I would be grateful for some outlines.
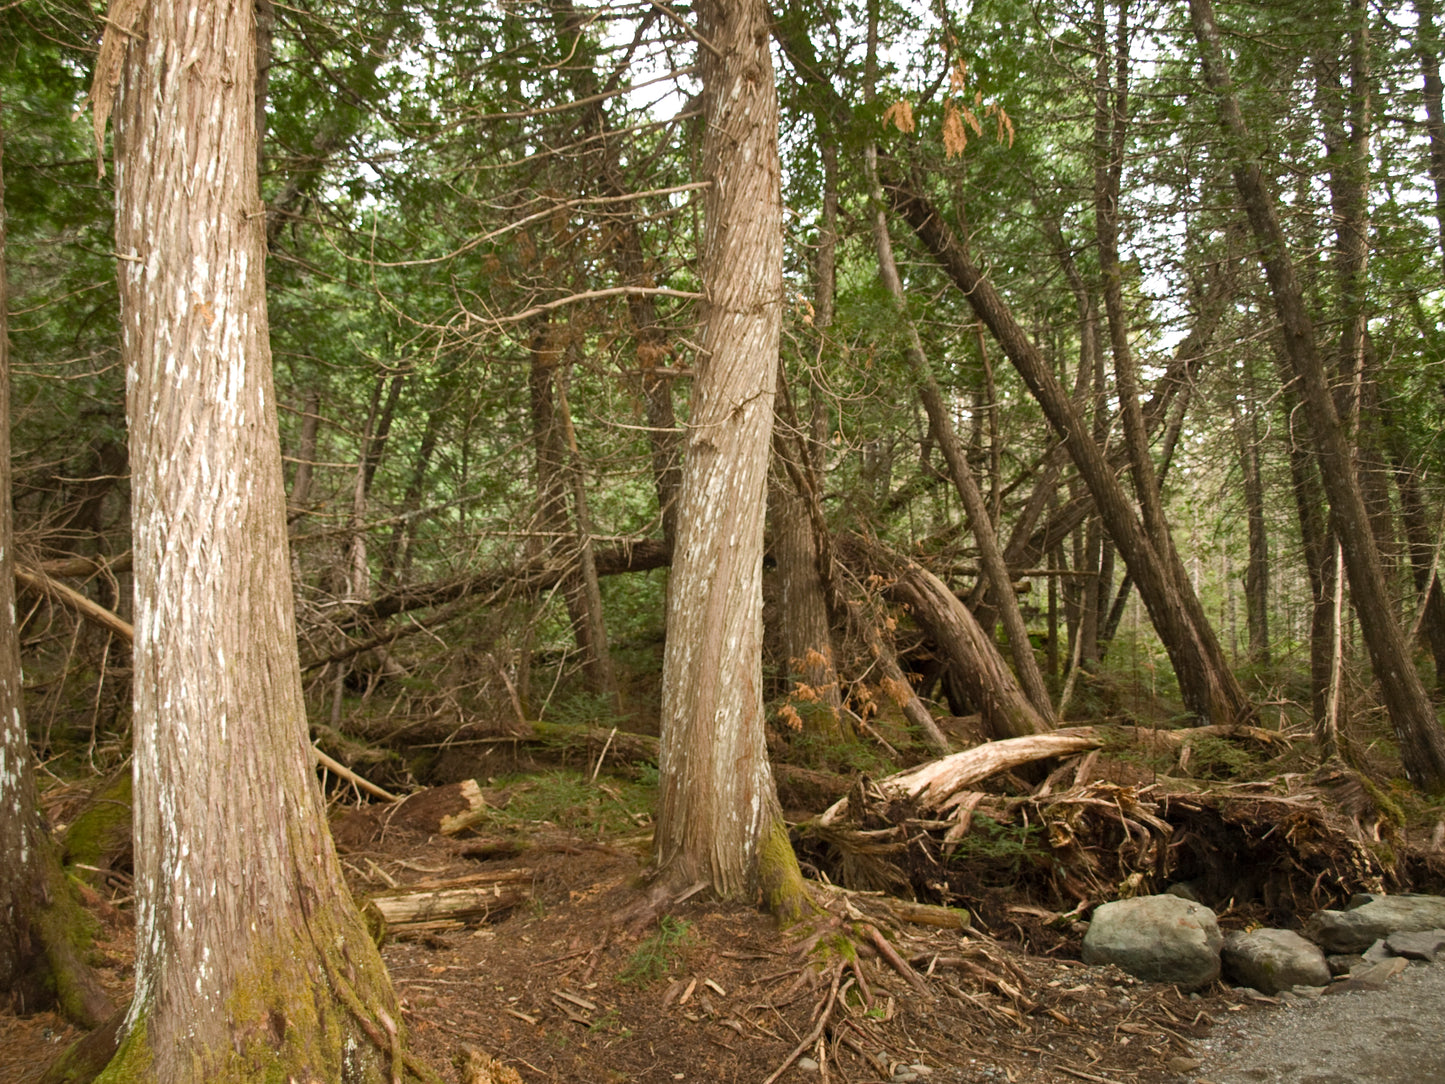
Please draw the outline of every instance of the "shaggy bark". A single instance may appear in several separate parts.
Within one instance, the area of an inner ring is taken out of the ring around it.
[[[103,1080],[228,1081],[318,1078],[376,1081],[405,1072],[399,1010],[385,971],[342,879],[313,770],[299,673],[287,553],[284,494],[264,292],[265,223],[255,172],[253,6],[181,2],[112,6],[92,91],[101,124],[115,99],[119,276],[132,472],[136,631],[134,669],[137,960],[134,998]]]
[[[778,109],[764,5],[758,0],[706,0],[698,6],[705,131],[702,162],[707,189],[701,270],[704,328],[686,440],[677,541],[670,584],[663,680],[659,802],[653,854],[663,878],[686,885],[703,881],[724,898],[760,894],[781,918],[799,917],[806,897],[781,814],[766,752],[761,682],[761,588],[765,495],[781,326],[782,282],[782,212],[777,137]]]

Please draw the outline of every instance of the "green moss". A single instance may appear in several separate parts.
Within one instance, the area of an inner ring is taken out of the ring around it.
[[[132,831],[132,776],[128,769],[119,773],[93,795],[90,803],[69,827],[64,836],[63,861],[68,866],[106,867],[111,857],[129,848]],[[83,878],[93,884],[100,876],[83,869],[78,871]]]
[[[147,1038],[147,1021],[144,1014],[122,1039],[113,1058],[96,1079],[96,1084],[145,1084],[153,1079],[153,1057]]]
[[[319,921],[312,929],[277,938],[253,952],[250,965],[229,991],[223,1013],[230,1024],[207,1041],[197,1034],[184,1048],[164,1052],[178,1080],[232,1084],[286,1084],[290,1081],[322,1080],[339,1084],[378,1084],[414,1074],[392,1064],[403,1050],[404,1036],[398,1032],[399,1014],[382,962],[358,921],[340,915],[338,922]],[[133,1028],[97,1080],[102,1084],[130,1084],[153,1080],[158,1068],[146,1027]]]
[[[784,820],[779,816],[774,818],[761,843],[758,860],[758,878],[764,902],[769,910],[785,928],[820,912],[807,890]]]

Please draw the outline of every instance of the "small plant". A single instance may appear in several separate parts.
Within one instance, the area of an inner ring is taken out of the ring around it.
[[[988,863],[1004,867],[1012,874],[1017,874],[1024,865],[1034,865],[1046,855],[1047,851],[1043,826],[1035,824],[1006,825],[980,813],[974,817],[971,831],[959,840],[952,856],[953,861],[962,864]]]
[[[665,915],[660,919],[658,931],[640,944],[630,957],[627,965],[618,977],[621,983],[644,986],[656,981],[664,976],[678,960],[693,937],[693,930],[689,923],[674,916]]]

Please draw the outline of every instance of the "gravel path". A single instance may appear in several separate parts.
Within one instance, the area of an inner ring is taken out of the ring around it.
[[[1380,990],[1347,992],[1312,1000],[1301,999],[1277,1011],[1255,1014],[1232,1025],[1222,1021],[1215,1035],[1197,1048],[1205,1064],[1184,1078],[1196,1084],[1445,1084],[1445,1035],[1445,961],[1434,965],[1414,964]]]

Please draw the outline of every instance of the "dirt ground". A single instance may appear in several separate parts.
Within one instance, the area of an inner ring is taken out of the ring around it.
[[[856,970],[806,938],[781,932],[769,916],[746,904],[721,906],[697,896],[665,908],[666,922],[629,934],[617,917],[642,898],[641,872],[647,837],[607,841],[541,825],[518,855],[490,858],[466,841],[401,831],[342,844],[343,861],[358,896],[429,880],[445,881],[496,868],[527,869],[531,900],[478,925],[424,930],[389,939],[382,951],[401,999],[413,1046],[448,1081],[463,1083],[458,1054],[473,1047],[513,1068],[523,1081],[607,1083],[700,1080],[719,1082],[812,1081],[1030,1082],[1174,1082],[1197,1067],[1197,1044],[1220,1024],[1260,1010],[1221,985],[1195,996],[1077,961],[1077,938],[1055,937],[1045,954],[1026,954],[1018,944],[1036,920],[1025,907],[987,933],[899,923],[871,896],[817,890],[835,912],[876,925],[900,957],[913,962],[920,992],[861,938]],[[32,1081],[79,1034],[51,1014],[0,1017],[0,1081]],[[122,885],[96,907],[103,922],[102,975],[122,1002],[131,976],[130,914]],[[831,1002],[833,1009],[820,1033],[815,1022]]]

